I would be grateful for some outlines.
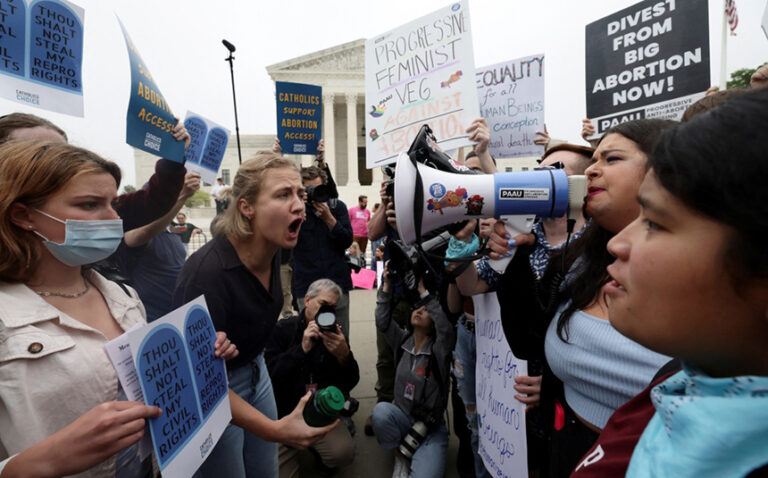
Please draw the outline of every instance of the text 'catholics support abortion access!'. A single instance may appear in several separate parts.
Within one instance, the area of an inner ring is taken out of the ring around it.
[[[595,127],[597,137],[612,125],[631,120],[645,118],[679,119],[686,108],[702,96],[710,85],[708,6],[707,0],[647,0],[629,7],[586,26],[586,82],[587,114]]]

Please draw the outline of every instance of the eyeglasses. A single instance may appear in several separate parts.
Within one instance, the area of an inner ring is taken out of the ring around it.
[[[560,161],[544,166],[542,166],[534,168],[534,170],[538,170],[557,169],[564,169],[564,163]],[[536,162],[540,164],[544,160],[540,159]]]

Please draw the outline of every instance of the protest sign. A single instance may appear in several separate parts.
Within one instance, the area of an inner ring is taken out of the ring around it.
[[[83,116],[82,62],[83,56],[84,10],[76,5],[63,0],[50,0],[34,1],[28,6],[24,0],[0,0],[0,96],[18,103],[75,116]]]
[[[598,138],[609,127],[630,120],[645,118],[657,118],[679,120],[686,108],[701,97],[710,85],[708,4],[706,0],[691,0],[684,2],[669,0],[647,0],[631,6],[586,26],[586,80],[587,116],[591,119]]]
[[[499,305],[496,292],[473,296],[476,319],[476,398],[479,438],[478,452],[491,475],[499,477],[528,477],[525,405],[513,397],[518,393],[514,390],[515,377],[527,375],[527,362],[514,357],[508,345],[501,322]]]
[[[491,133],[491,140],[489,144],[489,152],[496,158],[510,158],[540,156],[545,152],[543,146],[534,144],[536,132],[544,130],[544,54],[539,54],[481,68],[476,71],[476,80],[481,116],[487,120]]]
[[[216,336],[204,298],[201,296],[150,324],[129,331],[105,347],[127,394],[137,396],[136,376],[144,403],[159,407],[164,411],[160,417],[148,420],[156,459],[164,477],[187,477],[193,474],[206,458],[231,419],[226,371],[223,360],[214,357],[214,343]],[[130,350],[132,360],[124,360],[125,350]]]
[[[377,275],[375,271],[366,268],[362,268],[357,272],[353,270],[351,272],[351,276],[353,287],[365,289],[373,289],[374,285]]]
[[[184,143],[174,139],[172,135],[173,129],[177,122],[175,115],[154,81],[146,64],[141,57],[122,22],[118,19],[127,46],[131,68],[131,87],[129,103],[127,112],[126,135],[127,144],[143,151],[177,162],[184,162]]]
[[[366,114],[366,166],[371,168],[395,162],[398,154],[407,150],[422,125],[429,124],[444,151],[471,144],[465,130],[479,115],[477,91],[474,85],[474,63],[469,11],[466,0],[463,0],[366,41],[365,50]]]
[[[377,287],[381,287],[384,269],[384,261],[380,260],[376,260],[376,281]],[[375,250],[374,253],[375,255]]]
[[[766,38],[768,38],[768,2],[766,2],[766,6],[763,15],[761,26]]]
[[[138,402],[144,402],[143,393],[141,388],[131,352],[127,334],[123,334],[118,337],[108,342],[104,347],[106,353],[117,373],[122,388],[128,400]],[[142,462],[152,451],[151,431],[150,433],[147,425],[144,435],[138,445],[139,453]],[[136,324],[132,330],[141,327],[141,324]]]
[[[284,154],[317,154],[317,145],[321,136],[322,96],[322,88],[318,86],[297,83],[283,82],[276,82],[277,127],[278,137]]]
[[[217,175],[225,153],[230,134],[228,129],[188,110],[184,125],[191,137],[189,148],[184,151],[185,165],[188,172],[196,172],[200,174],[203,181],[212,184],[216,183]]]

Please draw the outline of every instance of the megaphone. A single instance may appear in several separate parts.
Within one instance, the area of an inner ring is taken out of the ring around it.
[[[510,172],[490,174],[460,174],[441,171],[412,160],[407,153],[401,153],[397,159],[394,191],[396,218],[400,238],[407,244],[413,244],[419,236],[443,226],[459,221],[491,217],[500,218],[511,216],[522,217],[529,231],[535,216],[548,217],[561,217],[570,209],[581,214],[583,199],[586,194],[586,178],[582,176],[567,176],[563,169],[548,169],[525,172]]]

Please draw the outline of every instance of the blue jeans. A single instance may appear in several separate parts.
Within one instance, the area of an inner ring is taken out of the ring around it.
[[[412,457],[410,474],[410,478],[443,477],[447,455],[448,435],[447,429],[442,419],[440,424],[428,433],[420,447],[415,452]],[[396,448],[405,434],[409,431],[412,425],[407,415],[398,407],[392,403],[386,402],[380,402],[375,405],[372,414],[372,423],[374,432],[381,447],[388,450]]]
[[[463,317],[457,324],[457,340],[454,355],[454,361],[453,371],[457,386],[459,395],[464,403],[465,407],[476,406],[476,335],[467,329],[463,322]],[[479,441],[478,426],[478,417],[476,409],[471,412],[465,408],[466,415],[471,433],[471,444],[474,457],[475,472],[476,478],[490,478],[490,474],[486,469],[478,452]]]
[[[278,476],[278,445],[264,440],[230,423],[209,456],[197,472],[196,478],[218,477],[239,478],[266,478]],[[277,410],[270,378],[262,352],[250,363],[228,372],[229,387],[242,398],[270,419],[277,420]]]

